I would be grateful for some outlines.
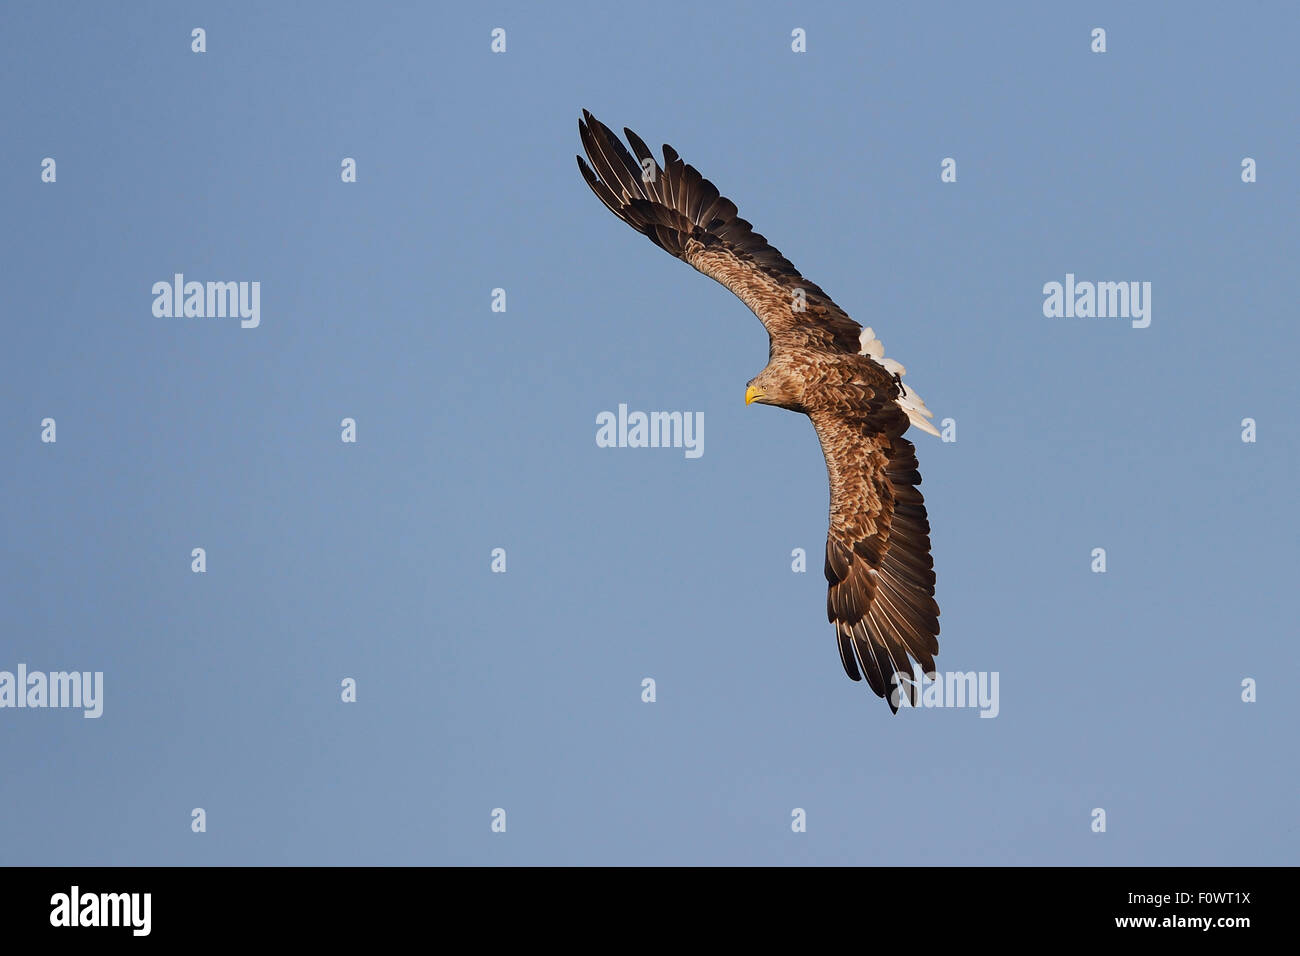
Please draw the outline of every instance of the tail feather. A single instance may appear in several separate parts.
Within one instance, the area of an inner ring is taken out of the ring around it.
[[[932,435],[940,437],[940,433],[928,419],[933,418],[933,413],[926,407],[923,399],[911,387],[901,387],[897,403],[906,413],[911,424]],[[901,379],[906,373],[905,367],[893,359],[885,357],[883,342],[875,337],[872,327],[864,327],[860,336],[860,354],[868,356],[887,370]]]

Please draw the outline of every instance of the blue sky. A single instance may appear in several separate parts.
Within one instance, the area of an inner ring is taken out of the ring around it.
[[[0,14],[2,254],[9,265],[0,367],[0,428],[10,457],[0,475],[0,669],[103,671],[104,713],[0,708],[0,862],[24,864],[1293,864],[1297,856],[1294,678],[1300,661],[1288,601],[1297,564],[1295,327],[1297,14],[1287,3],[1246,8],[1012,5],[995,14],[957,3],[859,9],[763,3],[640,8],[404,5],[8,4]],[[956,442],[914,433],[932,525],[943,670],[999,673],[999,716],[968,709],[890,710],[842,672],[825,612],[826,467],[803,417],[743,402],[745,384],[767,360],[763,328],[737,299],[619,223],[586,188],[574,164],[580,109],[680,151],[798,267],[880,337]],[[1042,288],[1070,273],[1080,280],[1151,282],[1151,323],[1044,317]],[[179,272],[196,281],[259,281],[262,321],[155,317],[151,287]],[[619,407],[703,413],[705,450],[597,448],[596,415]],[[1092,28],[1107,30],[1107,53],[1090,52]],[[357,183],[340,182],[343,157],[357,160]],[[792,549],[806,549],[808,573],[791,572]],[[957,182],[939,181],[944,157],[957,160]],[[807,30],[807,53],[791,52],[792,29]],[[506,53],[489,51],[494,27],[506,29]],[[1258,182],[1242,183],[1242,158],[1256,160]],[[206,29],[206,53],[191,52],[192,28]]]

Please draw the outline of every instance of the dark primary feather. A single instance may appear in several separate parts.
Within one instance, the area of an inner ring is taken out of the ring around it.
[[[637,134],[625,129],[631,152],[610,130],[585,111],[578,128],[590,165],[579,156],[578,165],[587,184],[613,213],[662,248],[723,284],[744,301],[762,321],[771,339],[770,365],[798,377],[804,391],[800,402],[785,405],[811,417],[826,459],[831,496],[825,572],[828,581],[827,612],[835,627],[842,665],[851,680],[863,680],[896,711],[895,686],[915,703],[913,660],[925,674],[933,673],[939,627],[928,523],[913,444],[903,437],[909,418],[895,402],[900,391],[890,372],[860,352],[860,327],[738,215],[736,206],[666,145],[661,166]],[[796,289],[806,295],[806,312],[793,309]]]

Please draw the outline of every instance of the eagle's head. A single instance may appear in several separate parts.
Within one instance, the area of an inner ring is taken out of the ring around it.
[[[794,369],[770,363],[760,373],[748,382],[745,397],[747,405],[756,402],[781,407],[795,411],[804,411],[805,387],[804,377],[796,373]]]

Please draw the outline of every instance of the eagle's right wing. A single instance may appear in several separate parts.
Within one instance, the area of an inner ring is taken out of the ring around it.
[[[775,345],[858,354],[862,327],[837,306],[825,292],[808,280],[737,213],[737,207],[666,144],[663,149],[665,164],[662,168],[641,139],[625,128],[635,159],[613,132],[584,110],[585,121],[579,120],[579,131],[591,167],[578,156],[578,165],[588,185],[613,213],[662,248],[729,288],[759,317]]]

